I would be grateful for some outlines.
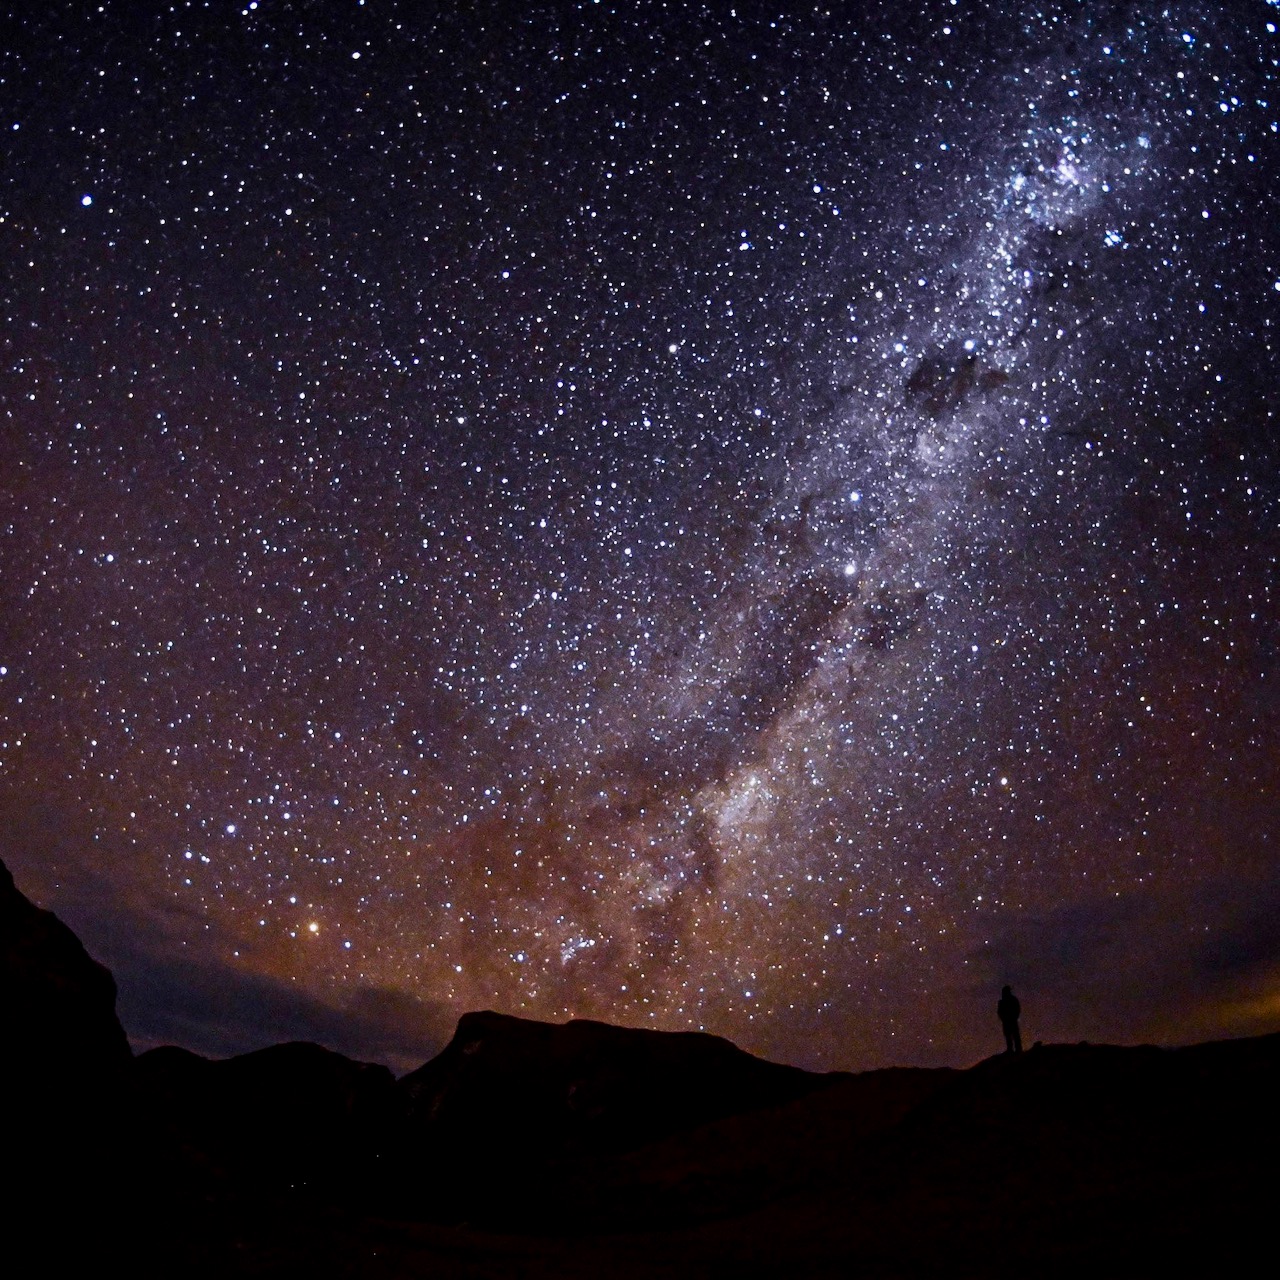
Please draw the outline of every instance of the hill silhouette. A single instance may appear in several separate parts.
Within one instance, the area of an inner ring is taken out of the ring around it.
[[[115,1261],[133,1274],[225,1276],[874,1276],[1099,1272],[1140,1275],[1237,1265],[1267,1246],[1275,1195],[1280,1035],[1182,1048],[1047,1045],[961,1069],[906,1069],[817,1075],[757,1059],[718,1037],[631,1029],[580,1020],[557,1026],[485,1011],[464,1015],[445,1051],[403,1078],[309,1043],[283,1044],[217,1062],[171,1046],[132,1058],[114,1013],[114,984],[59,921],[26,901],[0,866],[0,970],[9,1169],[16,1179],[2,1256],[56,1274]]]

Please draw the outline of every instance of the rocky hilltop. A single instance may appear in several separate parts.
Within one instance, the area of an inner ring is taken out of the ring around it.
[[[464,1014],[444,1052],[401,1080],[413,1129],[435,1141],[471,1143],[482,1137],[496,1156],[511,1156],[534,1147],[563,1157],[625,1150],[725,1116],[777,1106],[812,1092],[834,1079],[758,1059],[721,1038],[703,1033],[674,1033],[620,1027],[585,1019],[557,1025],[488,1012]]]

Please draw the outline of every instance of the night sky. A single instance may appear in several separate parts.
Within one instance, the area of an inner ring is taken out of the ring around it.
[[[11,5],[0,42],[0,851],[28,896],[59,913],[118,977],[121,1015],[138,1049],[166,1041],[221,1055],[299,1037],[405,1069],[431,1056],[467,1009],[717,1032],[758,1053],[812,1068],[964,1064],[1002,1046],[993,1004],[1006,981],[1022,996],[1024,1040],[1180,1041],[1280,1029],[1277,713],[1280,709],[1280,6],[1259,0],[1218,5],[499,3],[108,3]]]

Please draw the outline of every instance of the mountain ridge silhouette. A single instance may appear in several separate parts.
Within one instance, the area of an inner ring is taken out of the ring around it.
[[[34,1250],[53,1271],[118,1259],[135,1275],[322,1276],[830,1275],[1067,1274],[1086,1266],[1107,1274],[1222,1266],[1264,1248],[1275,1193],[1280,1035],[1175,1048],[1048,1044],[960,1069],[903,1068],[821,1075],[755,1058],[722,1038],[577,1020],[555,1025],[484,1010],[463,1015],[446,1049],[397,1080],[388,1069],[300,1041],[215,1060],[170,1045],[132,1057],[114,1012],[115,984],[60,921],[26,901],[0,863],[0,1018],[7,1040],[0,1081],[10,1117],[9,1163],[27,1174],[11,1202],[7,1254]]]

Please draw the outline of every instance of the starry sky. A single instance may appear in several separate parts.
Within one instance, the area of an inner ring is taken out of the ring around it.
[[[0,851],[28,896],[59,913],[115,973],[135,1047],[173,1041],[215,1055],[303,1037],[404,1070],[436,1052],[466,1009],[719,1032],[754,1052],[815,1069],[966,1063],[1002,1045],[993,1005],[1004,981],[1022,996],[1024,1039],[1173,1042],[1280,1029],[1280,868],[1276,861],[1280,460],[1280,6],[1260,0],[1215,5],[1002,3],[826,4],[248,2],[153,4],[11,6],[0,47]]]

